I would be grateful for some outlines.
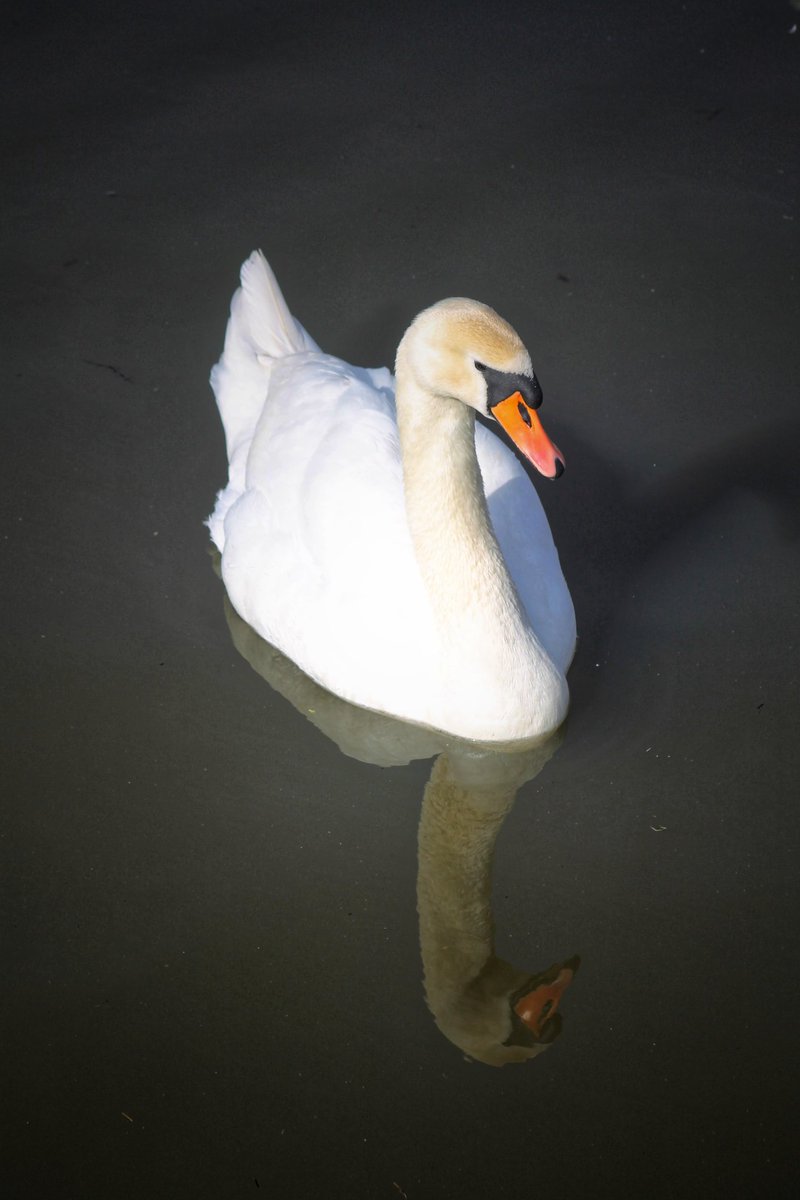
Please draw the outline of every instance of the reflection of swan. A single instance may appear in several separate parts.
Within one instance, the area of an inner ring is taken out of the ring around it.
[[[561,1030],[561,1019],[556,1009],[580,962],[576,957],[533,976],[494,956],[491,905],[491,861],[496,838],[522,781],[536,776],[557,747],[554,737],[539,746],[519,755],[487,754],[482,761],[443,753],[436,761],[424,796],[419,831],[418,907],[427,1001],[442,1033],[472,1057],[494,1066],[531,1059],[548,1047]]]
[[[543,1050],[560,1032],[560,1019],[555,1010],[579,962],[574,958],[538,975],[522,972],[494,956],[492,943],[491,862],[496,836],[520,786],[540,772],[560,741],[558,734],[513,752],[486,749],[350,705],[321,688],[241,620],[226,598],[226,616],[236,648],[257,672],[351,757],[381,765],[396,765],[440,753],[425,791],[419,830],[418,902],[422,953],[427,1001],[442,1033],[472,1057],[493,1065],[530,1059]]]
[[[208,524],[222,556],[222,574],[234,607],[258,631],[327,688],[352,702],[471,739],[492,742],[533,738],[555,730],[566,713],[568,694],[564,676],[575,646],[574,613],[544,511],[522,467],[506,445],[475,422],[475,411],[496,419],[533,464],[546,476],[559,475],[564,463],[542,428],[536,412],[542,395],[527,352],[514,330],[486,306],[467,300],[446,300],[419,315],[401,340],[397,358],[397,396],[389,372],[357,369],[321,352],[291,315],[263,256],[254,253],[242,268],[242,289],[234,296],[222,359],[211,376],[227,438],[230,475]]]

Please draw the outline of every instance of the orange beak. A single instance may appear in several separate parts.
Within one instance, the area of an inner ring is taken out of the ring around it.
[[[564,457],[545,432],[535,410],[525,403],[520,392],[517,391],[491,407],[490,411],[520,451],[536,468],[541,474],[548,478],[558,478],[564,471]]]

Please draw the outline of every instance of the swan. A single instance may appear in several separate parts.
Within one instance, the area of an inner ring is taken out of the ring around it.
[[[511,450],[474,419],[476,411],[497,421],[541,473],[554,479],[563,471],[563,456],[546,435],[537,414],[542,395],[527,352],[513,328],[484,304],[464,299],[443,300],[417,315],[399,343],[395,382],[388,370],[356,368],[322,352],[290,312],[267,261],[258,250],[241,267],[241,286],[233,297],[222,357],[210,375],[226,438],[230,476],[207,523],[221,558],[222,579],[239,615],[322,686],[351,703],[467,739],[491,744],[544,737],[562,723],[569,703],[565,676],[575,648],[575,615],[544,510],[524,470]]]

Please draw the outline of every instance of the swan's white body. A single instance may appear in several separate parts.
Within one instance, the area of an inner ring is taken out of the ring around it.
[[[358,369],[320,351],[289,312],[264,257],[254,253],[242,268],[242,287],[234,296],[223,355],[211,377],[226,435],[230,475],[208,524],[222,558],[222,575],[232,603],[242,617],[322,685],[351,702],[475,740],[501,742],[545,735],[562,721],[569,701],[564,677],[575,646],[574,612],[544,512],[528,477],[511,450],[473,419],[480,402],[468,389],[485,388],[470,359],[465,384],[427,386],[420,379],[433,371],[428,327],[412,325],[399,349],[397,393],[389,371]],[[435,321],[463,339],[468,322],[487,323],[486,313],[516,337],[491,311],[467,301],[446,301]],[[524,348],[515,344],[505,351],[511,370],[531,370]],[[484,358],[492,329],[479,329]]]

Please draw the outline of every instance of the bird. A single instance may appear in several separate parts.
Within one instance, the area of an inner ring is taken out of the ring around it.
[[[513,450],[475,417],[503,428],[519,452],[546,478],[558,478],[565,458],[543,429],[538,412],[543,396],[528,353],[514,329],[484,303],[462,298],[442,299],[416,316],[399,343],[394,371],[356,367],[322,351],[290,311],[264,254],[255,250],[244,263],[231,307],[222,356],[210,375],[225,434],[230,475],[207,522],[228,596],[238,614],[321,686],[350,703],[475,742],[495,745],[545,738],[563,723],[570,702],[566,674],[576,646],[575,612],[548,523],[535,488]]]

